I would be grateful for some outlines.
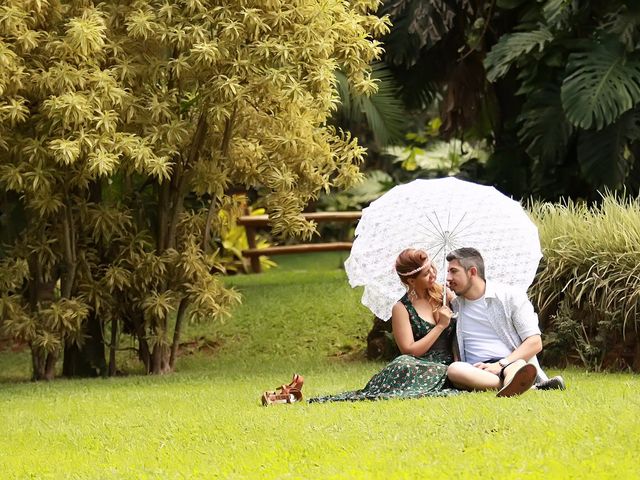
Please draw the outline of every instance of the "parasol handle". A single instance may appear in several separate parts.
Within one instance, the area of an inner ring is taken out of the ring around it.
[[[446,278],[447,274],[446,267],[447,262],[446,259],[447,254],[446,249],[446,245],[443,251],[443,267],[442,271],[444,276],[443,279],[443,294],[442,307],[446,306],[446,299],[447,295],[445,294],[447,293]]]
[[[444,276],[443,283],[443,294],[442,307],[446,306],[447,292],[446,278],[447,274],[446,268],[447,264],[446,255],[447,257],[446,244],[443,250],[443,272]],[[451,318],[455,320],[458,316],[458,313],[454,312]]]

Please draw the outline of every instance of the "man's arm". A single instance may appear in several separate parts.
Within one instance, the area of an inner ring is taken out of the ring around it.
[[[503,359],[503,363],[506,365],[520,359],[528,361],[542,350],[542,341],[540,335],[532,335],[524,340],[522,344],[509,355]],[[497,362],[495,363],[479,363],[474,365],[474,366],[498,375],[504,366]]]
[[[516,360],[521,359],[528,361],[540,352],[542,351],[542,344],[541,335],[533,335],[525,339],[521,345],[512,352],[509,356],[505,357],[507,362],[512,362]]]
[[[510,320],[518,335],[522,339],[522,343],[510,354],[502,359],[502,363],[506,365],[520,359],[527,361],[527,362],[542,350],[542,345],[541,334],[538,323],[538,317],[530,300],[525,292],[511,288],[506,293],[506,297],[505,301],[509,303],[510,307]],[[494,363],[477,363],[474,366],[498,375],[503,367],[498,361]]]
[[[518,334],[523,342],[510,354],[502,360],[503,366],[499,362],[487,364],[481,363],[474,365],[482,369],[498,375],[504,366],[519,359],[523,359],[527,362],[542,350],[542,346],[541,333],[538,324],[538,318],[533,306],[526,293],[512,290],[510,299],[511,305],[511,321]]]
[[[526,293],[518,291],[512,293],[511,317],[511,321],[518,334],[523,342],[527,339],[535,335],[540,336],[541,332],[539,326],[539,320],[533,306]],[[543,348],[540,342],[540,349],[533,354],[537,354]],[[523,359],[528,360],[532,355],[531,356]]]

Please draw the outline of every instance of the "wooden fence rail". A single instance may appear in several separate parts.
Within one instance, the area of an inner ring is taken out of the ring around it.
[[[249,249],[242,251],[243,256],[251,259],[251,268],[254,273],[259,273],[261,269],[259,257],[265,255],[274,255],[298,253],[305,253],[327,251],[350,251],[353,242],[340,242],[320,243],[274,246],[258,249],[256,242],[256,228],[269,226],[269,220],[268,215],[244,215],[239,218],[237,223],[245,228]],[[347,212],[325,212],[303,213],[305,219],[315,221],[319,223],[324,222],[353,222],[361,218],[361,211],[349,211]]]

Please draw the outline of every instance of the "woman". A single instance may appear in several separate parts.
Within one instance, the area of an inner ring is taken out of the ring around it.
[[[352,391],[334,395],[312,398],[309,402],[351,401],[368,399],[407,398],[416,398],[426,396],[441,396],[457,393],[446,382],[447,365],[453,362],[452,345],[454,334],[451,309],[443,305],[443,287],[435,283],[436,270],[430,261],[426,252],[414,249],[406,249],[396,258],[396,271],[408,291],[392,309],[392,330],[397,345],[402,355],[396,358],[370,380],[362,390]]]

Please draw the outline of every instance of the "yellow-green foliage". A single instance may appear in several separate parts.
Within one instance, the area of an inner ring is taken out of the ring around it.
[[[148,342],[153,351],[145,361],[149,371],[160,372],[172,368],[174,359],[169,360],[170,321],[177,315],[173,345],[179,338],[180,324],[187,309],[200,318],[226,316],[239,295],[225,288],[213,274],[218,264],[215,241],[222,227],[217,212],[233,201],[228,192],[251,188],[263,192],[275,233],[311,236],[314,227],[299,215],[306,204],[324,190],[347,187],[359,179],[363,150],[354,139],[325,125],[337,100],[333,70],[343,69],[356,92],[369,93],[376,89],[368,66],[382,51],[374,37],[387,31],[387,23],[373,15],[379,0],[192,0],[169,2],[162,0],[89,2],[82,0],[6,0],[0,7],[0,189],[17,192],[26,211],[27,226],[17,239],[11,256],[29,261],[29,302],[22,305],[32,318],[50,315],[49,302],[65,298],[74,301],[76,319],[88,308],[90,318],[135,332],[140,343]],[[62,336],[46,327],[48,320],[35,329],[29,343],[42,346],[53,365],[66,335],[79,337],[72,323]],[[43,342],[46,335],[54,335],[59,342]]]
[[[225,255],[223,259],[225,270],[229,273],[236,273],[240,272],[247,273],[250,271],[250,261],[241,254],[243,250],[249,249],[249,245],[245,228],[229,218],[230,216],[227,211],[221,211],[220,215],[227,226],[222,233],[222,245]],[[262,271],[267,270],[275,266],[275,262],[265,256],[260,256],[259,260]],[[263,235],[256,233],[256,248],[265,248],[271,245]],[[262,208],[251,210],[250,215],[264,215],[266,211]]]
[[[638,315],[638,302],[640,298],[640,199],[620,199],[607,193],[599,205],[592,206],[572,201],[561,204],[534,204],[531,213],[538,226],[544,257],[532,291],[540,309],[542,319],[547,321],[545,336],[554,361],[570,360],[575,356],[588,367],[627,367],[640,368],[640,353],[632,348],[627,355],[628,347],[637,343]]]

